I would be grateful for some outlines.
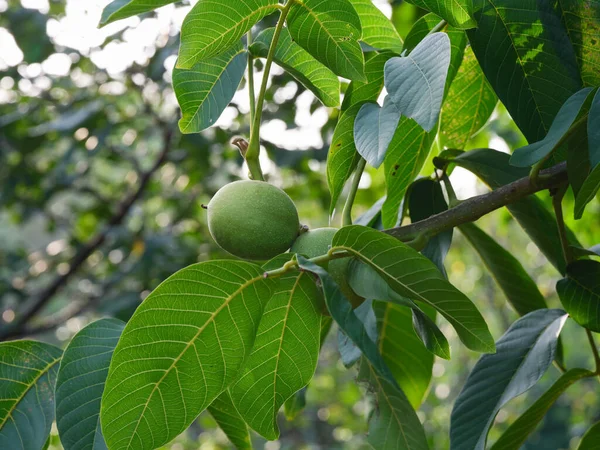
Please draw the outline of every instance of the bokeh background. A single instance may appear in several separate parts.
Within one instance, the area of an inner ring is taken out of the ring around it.
[[[98,29],[101,10],[109,0],[0,0],[0,333],[10,333],[13,338],[29,337],[63,345],[88,322],[107,315],[127,319],[154,287],[177,270],[195,262],[226,257],[209,238],[203,205],[222,184],[247,176],[239,152],[229,144],[233,135],[248,135],[248,93],[244,84],[216,126],[198,135],[181,135],[177,128],[179,112],[170,82],[177,52],[179,30],[184,17],[195,1],[166,6],[142,18],[132,18]],[[312,227],[327,226],[329,201],[325,172],[328,145],[337,119],[337,111],[323,107],[312,94],[277,67],[272,74],[262,132],[264,150],[262,160],[268,181],[285,189],[296,202],[303,222]],[[291,423],[281,417],[281,440],[267,443],[256,436],[256,447],[267,449],[364,449],[367,419],[374,406],[366,390],[355,381],[355,371],[345,369],[339,360],[334,332],[322,350],[318,371],[308,389],[306,410]],[[452,343],[453,360],[436,360],[430,392],[418,413],[425,426],[432,449],[447,449],[451,407],[478,355],[460,345],[452,328],[443,322],[442,329]],[[590,378],[570,388],[558,401],[524,449],[573,449],[588,425],[600,418],[599,381]],[[446,264],[451,281],[478,305],[497,339],[517,317],[473,250],[457,231]],[[478,223],[523,263],[553,307],[560,306],[554,290],[558,275],[505,210],[497,211]],[[501,105],[487,125],[471,143],[471,148],[489,147],[508,152],[525,142]],[[166,447],[173,450],[229,448],[226,439],[206,413],[184,434]],[[500,412],[490,435],[492,441],[560,375],[553,366],[538,385]],[[583,330],[568,322],[564,333],[567,367],[592,367],[592,359]],[[600,243],[599,202],[592,203],[583,221],[572,221],[572,199],[567,199],[567,221],[587,247]],[[400,0],[374,0],[404,36],[424,11]],[[385,193],[383,172],[370,170],[362,177],[356,209],[364,212]],[[451,176],[459,197],[464,199],[487,189],[465,170],[456,169]],[[61,449],[55,430],[51,448]]]

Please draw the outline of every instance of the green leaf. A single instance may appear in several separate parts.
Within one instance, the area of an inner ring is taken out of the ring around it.
[[[553,360],[557,344],[558,336],[568,316],[564,311],[556,309],[543,309],[532,312],[516,321],[497,342],[495,354],[482,356],[473,369],[455,403],[452,413],[450,435],[451,444],[450,449],[463,449],[484,450],[488,432],[497,413],[507,402],[528,390],[539,380]]]
[[[284,28],[279,38],[273,60],[293,76],[308,89],[312,91],[315,95],[325,106],[336,107],[340,105],[340,84],[339,79],[332,71],[322,64],[296,43],[292,39],[288,30]],[[252,54],[258,57],[266,58],[268,54],[275,28],[268,28],[259,34],[249,48]]]
[[[287,18],[287,22],[290,33],[294,40],[317,59],[338,75],[351,80],[357,79],[365,81],[364,57],[358,40],[362,37],[362,28],[360,18],[349,0],[304,0],[300,2],[295,2],[291,8]]]
[[[471,138],[476,135],[487,122],[494,110],[498,100],[495,93],[482,71],[472,50],[469,46],[464,53],[464,59],[453,82],[450,87],[442,109],[441,120],[441,132],[445,139],[445,144],[450,147],[458,149],[464,149]]]
[[[303,388],[285,402],[284,408],[285,415],[288,421],[295,419],[300,412],[306,407],[306,394],[308,386]],[[331,329],[332,322],[333,322],[330,316],[322,316],[321,319],[320,345],[320,349],[322,349],[324,343]]]
[[[376,343],[378,335],[377,330],[377,320],[373,308],[373,300],[367,299],[354,310],[354,314],[360,321],[365,331],[366,335],[372,342]],[[352,341],[353,340],[340,329],[338,331],[338,348],[342,362],[346,368],[350,368],[361,358],[362,354],[361,349]]]
[[[579,260],[567,265],[566,277],[559,281],[556,286],[557,292],[564,308],[577,323],[586,328],[596,332],[600,332],[600,262],[589,260]]]
[[[412,309],[412,322],[414,330],[425,346],[427,350],[440,357],[446,359],[450,359],[450,348],[448,342],[433,320],[418,306],[410,299],[403,297],[391,288],[375,269],[368,265],[356,260],[351,262],[349,269],[348,282],[355,293],[362,297],[375,299],[396,304],[396,305]],[[435,310],[431,314],[435,319]],[[406,329],[411,329],[409,320],[409,327]]]
[[[261,318],[253,349],[238,380],[230,388],[233,401],[238,411],[250,427],[269,440],[277,440],[279,432],[276,420],[279,409],[288,398],[307,385],[316,370],[320,344],[319,339],[321,328],[321,308],[319,304],[321,294],[310,274],[303,272],[292,272],[281,277],[278,281],[276,289]]]
[[[437,15],[433,13],[428,13],[419,18],[412,26],[406,36],[404,44],[404,50],[408,52],[412,51],[433,29],[437,25],[439,24],[442,19]]]
[[[0,448],[14,450],[33,450],[42,449],[48,438],[54,417],[54,386],[62,351],[56,347],[48,344],[32,341],[15,341],[0,343],[0,378],[2,382],[0,393]]]
[[[245,33],[255,24],[267,15],[277,11],[278,0],[244,0],[233,2],[229,0],[200,0],[187,15],[183,23],[181,33],[181,44],[177,64],[177,68],[190,69],[198,62],[221,54],[237,44]]]
[[[363,81],[353,80],[349,85],[345,93],[342,105],[342,113],[352,106],[356,104],[368,101],[377,101],[378,98],[384,86],[384,68],[385,64],[389,59],[391,55],[373,52],[365,53],[365,74],[368,81]]]
[[[546,301],[535,283],[527,273],[521,264],[516,258],[482,230],[474,224],[462,224],[459,229],[478,253],[491,274],[501,288],[512,307],[522,316],[534,310],[547,308]]]
[[[215,124],[224,110],[231,101],[243,77],[246,67],[247,58],[246,51],[239,41],[238,44],[221,55],[199,62],[192,68],[187,70],[175,68],[173,72],[173,87],[183,115],[178,126],[183,134],[197,133]]]
[[[566,155],[567,171],[568,179],[574,195],[576,199],[590,174],[590,164],[588,152],[584,150],[588,148],[587,134],[582,127],[578,127],[577,131],[573,132],[571,137],[567,141],[565,146],[567,151]],[[553,155],[553,163],[558,158],[563,159],[563,157],[558,155],[562,152],[557,151],[556,155]],[[578,209],[576,204],[576,210]]]
[[[586,207],[595,197],[600,189],[600,164],[595,166],[595,167],[584,181],[575,198],[575,210],[574,215],[576,219],[580,219],[582,217]]]
[[[380,352],[402,390],[406,395],[411,405],[415,408],[419,407],[428,391],[431,378],[434,359],[434,354],[426,348],[413,330],[412,323],[413,315],[409,309],[390,302],[375,301],[374,308],[377,319],[379,335],[378,346]]]
[[[524,444],[528,436],[535,430],[537,426],[543,419],[550,408],[563,393],[573,384],[577,381],[583,378],[593,376],[593,373],[584,369],[572,369],[565,373],[553,384],[551,388],[547,391],[520,416],[501,436],[494,444],[490,450],[511,450],[519,448]]]
[[[529,167],[546,157],[562,143],[566,134],[575,123],[586,100],[592,91],[592,88],[584,88],[571,96],[558,111],[546,136],[540,141],[515,150],[510,160],[511,165],[519,167]]]
[[[377,410],[371,414],[367,440],[372,447],[379,450],[424,450],[429,448],[423,427],[417,415],[402,390],[391,384],[376,371],[365,358],[362,358],[357,380],[369,383],[372,387],[376,396]]]
[[[461,29],[467,29],[474,28],[477,24],[473,17],[473,0],[409,0],[410,3],[436,14],[441,17],[454,27]]]
[[[403,49],[403,45],[402,40],[398,32],[392,23],[372,2],[372,0],[350,0],[354,8],[359,15],[362,27],[362,37],[361,41],[378,50],[389,50],[400,55]]]
[[[600,450],[600,422],[595,423],[585,434],[582,439],[579,445],[578,450]]]
[[[561,274],[565,274],[566,266],[555,218],[537,196],[531,196],[506,206],[507,208],[536,245]],[[529,169],[512,167],[509,163],[510,155],[490,149],[479,149],[467,152],[453,159],[453,163],[470,171],[476,175],[491,188],[495,189],[529,175]],[[575,245],[579,244],[574,234],[567,228],[569,241]]]
[[[382,208],[383,227],[388,228],[395,226],[398,222],[399,210],[400,205],[410,185],[420,172],[427,159],[437,131],[425,132],[421,126],[413,120],[406,117],[402,117],[389,146],[384,162],[387,191],[387,197]]]
[[[61,442],[65,450],[85,449],[86,447],[102,449],[107,449],[100,427],[100,412],[102,395],[112,355],[125,325],[122,321],[115,319],[103,319],[94,322],[84,328],[75,335],[65,350],[58,373],[56,384],[56,421]]]
[[[455,328],[459,337],[468,348],[477,351],[494,352],[493,339],[483,318],[473,303],[463,294],[446,280],[433,263],[410,247],[387,234],[361,226],[349,226],[339,230],[334,237],[331,247],[337,250],[346,250],[375,269],[395,291],[405,297],[430,305],[443,315]],[[401,262],[411,261],[407,266]]]
[[[568,43],[569,37],[561,19],[562,13],[555,2],[524,2],[520,0],[480,0],[475,5],[474,17],[478,27],[467,32],[472,48],[486,76],[499,98],[507,108],[510,114],[529,142],[537,142],[545,137],[556,114],[569,97],[582,87],[581,79],[574,50]]]
[[[253,449],[250,433],[247,425],[235,406],[231,397],[229,390],[226,390],[216,398],[208,408],[209,412],[234,446],[239,450],[249,450]]]
[[[399,111],[389,96],[386,96],[382,107],[375,103],[367,103],[362,106],[356,118],[354,129],[354,138],[357,151],[365,160],[375,168],[379,168],[383,162],[389,145],[393,138],[401,116]]]
[[[404,57],[394,57],[387,62],[385,68],[385,85],[390,97],[402,115],[413,119],[427,131],[431,131],[437,123],[443,99],[445,85],[451,58],[451,46],[449,37],[444,33],[434,33],[429,35],[420,42],[410,54]]]
[[[588,117],[588,124],[587,128],[590,160],[592,167],[597,167],[600,163],[600,90],[599,88],[593,98]]]
[[[575,51],[581,75],[584,85],[589,86],[600,86],[600,46],[598,22],[598,17],[600,17],[600,2],[597,0],[559,0],[559,4],[562,9],[562,17],[565,23],[569,37]]]
[[[240,261],[210,261],[189,266],[170,277],[145,299],[127,324],[113,355],[102,400],[101,421],[105,439],[110,450],[158,448],[168,442],[184,430],[238,377],[253,344],[262,312],[272,293],[272,280],[263,278],[264,271],[256,265]]]
[[[368,359],[378,373],[395,386],[397,385],[392,373],[385,363],[375,343],[368,334],[363,323],[355,313],[350,303],[341,292],[338,286],[327,272],[321,267],[311,262],[300,255],[297,255],[299,267],[318,276],[322,285],[326,304],[331,316],[341,329],[354,343],[362,352],[364,356]]]
[[[176,2],[180,0],[114,0],[104,8],[101,18],[100,25],[103,26],[116,21],[140,14],[145,13],[169,4]]]

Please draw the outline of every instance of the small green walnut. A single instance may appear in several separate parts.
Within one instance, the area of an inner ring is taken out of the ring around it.
[[[217,244],[226,251],[243,259],[258,260],[267,260],[287,251],[298,236],[300,225],[297,210],[291,198],[280,189],[265,182],[259,181],[238,181],[226,185],[218,191],[207,206],[209,231]]]
[[[334,235],[338,230],[334,228],[318,228],[304,233],[299,236],[294,243],[291,249],[291,253],[297,253],[309,258],[313,258],[327,254],[331,246]],[[337,284],[344,295],[355,308],[364,302],[364,298],[357,295],[351,288],[348,282],[347,277],[349,266],[352,258],[334,259],[323,265]]]

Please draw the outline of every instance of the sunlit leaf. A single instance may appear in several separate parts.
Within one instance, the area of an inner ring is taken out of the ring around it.
[[[218,56],[236,45],[247,31],[261,19],[277,10],[278,0],[240,0],[233,2],[229,0],[200,0],[192,9],[184,19],[181,32],[181,44],[176,67],[187,69],[192,68],[197,62]]]
[[[430,305],[443,315],[455,328],[459,337],[468,348],[477,351],[494,352],[493,339],[483,318],[473,303],[463,294],[447,281],[431,261],[400,241],[384,233],[361,226],[349,226],[339,230],[334,237],[332,247],[337,250],[345,250],[355,255],[358,259],[374,268],[394,290],[403,296]]]
[[[47,441],[55,415],[54,388],[62,351],[56,347],[48,344],[32,341],[0,342],[0,377],[2,388],[0,392],[0,449],[23,450],[41,449]]]
[[[199,62],[190,69],[181,69],[175,68],[173,72],[173,87],[182,111],[183,116],[179,123],[179,127],[182,133],[197,133],[215,124],[222,113],[231,101],[243,77],[246,68],[247,54],[241,42],[234,47],[218,56]]]
[[[319,303],[321,294],[310,274],[303,272],[293,272],[280,278],[260,321],[253,349],[237,381],[231,386],[230,391],[236,408],[249,426],[269,440],[278,439],[279,431],[276,420],[279,409],[288,398],[307,385],[313,375],[316,368],[319,350],[319,339],[321,328],[321,307]]]
[[[389,50],[399,54],[402,52],[403,48],[402,40],[398,32],[390,20],[373,4],[372,0],[350,0],[353,6],[359,15],[362,26],[362,36],[361,41],[376,49],[383,50]]]
[[[524,444],[528,437],[536,428],[559,397],[573,384],[577,381],[583,378],[593,376],[593,373],[584,369],[572,369],[565,373],[537,400],[508,428],[494,444],[490,450],[511,450],[519,448]]]
[[[573,46],[564,44],[570,40],[557,3],[514,0],[482,0],[474,3],[475,9],[473,16],[477,22],[477,27],[468,31],[469,40],[484,73],[517,125],[530,143],[542,140],[546,135],[555,116],[567,99],[581,88],[581,79]]]
[[[363,81],[353,80],[349,85],[344,95],[344,99],[342,105],[342,112],[356,104],[367,101],[376,101],[378,98],[384,86],[384,66],[391,56],[385,52],[385,54],[373,52],[369,52],[365,54],[365,74],[368,81]]]
[[[494,92],[482,71],[470,47],[468,47],[465,52],[463,61],[450,88],[442,108],[441,123],[441,132],[444,137],[446,145],[453,148],[464,149],[468,141],[481,130],[490,117],[497,103],[497,98]]]
[[[596,332],[600,332],[600,262],[589,260],[578,260],[568,265],[566,276],[556,284],[556,289],[563,306],[573,319],[582,326]]]
[[[450,63],[451,51],[450,38],[444,33],[432,33],[422,40],[408,56],[391,58],[385,65],[385,86],[392,100],[402,115],[413,119],[427,131],[431,131],[437,123],[444,94],[444,89]]]
[[[565,135],[574,124],[586,100],[592,91],[592,88],[584,88],[571,96],[560,109],[555,117],[547,134],[542,140],[521,148],[515,150],[510,160],[511,165],[519,167],[529,167],[541,160],[553,151],[562,142]]]
[[[229,390],[226,390],[216,398],[208,408],[208,410],[220,427],[237,450],[252,450],[252,445],[250,433],[247,425],[233,403]]]
[[[448,22],[452,26],[462,29],[474,28],[476,23],[472,15],[473,13],[473,0],[409,0],[409,2],[438,15]]]
[[[300,2],[295,2],[291,8],[287,20],[288,27],[291,35],[296,42],[316,58],[338,75],[348,79],[366,80],[364,69],[364,57],[358,40],[362,37],[362,28],[360,18],[349,0],[304,0]]]
[[[114,0],[104,8],[101,19],[100,24],[103,25],[119,20],[140,14],[145,13],[169,4],[176,2],[180,0]]]
[[[360,364],[358,380],[367,382],[372,386],[377,400],[376,409],[371,415],[369,425],[369,431],[367,439],[373,448],[385,450],[424,450],[429,448],[423,427],[416,413],[407,398],[402,391],[390,383],[378,373],[364,357]]]
[[[339,106],[340,98],[340,84],[339,79],[333,72],[293,41],[287,29],[283,29],[280,35],[273,60],[314,93],[317,98],[326,106],[333,107]],[[269,28],[259,34],[251,45],[250,50],[255,56],[266,58],[271,44],[275,29]]]
[[[100,427],[100,409],[102,396],[111,358],[125,324],[118,319],[103,319],[94,322],[84,328],[75,335],[65,350],[60,366],[56,383],[56,421],[61,443],[66,450],[82,450],[86,448],[107,449]]]
[[[211,261],[193,265],[178,272],[165,281],[145,299],[128,323],[113,355],[102,401],[101,420],[104,437],[110,450],[156,448],[168,442],[188,427],[239,375],[244,363],[252,348],[262,312],[272,293],[272,280],[264,278],[264,271],[254,264],[238,261]]]
[[[451,450],[467,449],[481,450],[485,448],[488,431],[501,407],[512,399],[530,389],[542,376],[554,358],[558,337],[568,316],[564,311],[556,309],[541,309],[530,313],[516,321],[496,343],[496,353],[482,356],[473,369],[456,401],[451,415],[450,444]]]

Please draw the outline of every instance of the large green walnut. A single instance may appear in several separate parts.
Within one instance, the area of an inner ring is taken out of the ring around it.
[[[226,251],[243,259],[260,260],[267,260],[287,251],[298,236],[300,225],[297,210],[291,198],[284,192],[278,188],[262,181],[238,181],[226,185],[217,192],[208,205],[208,224],[210,233],[217,244]]]
[[[291,252],[300,254],[306,257],[311,258],[327,254],[331,246],[334,235],[338,230],[334,228],[318,228],[301,234],[296,240],[291,248]],[[364,298],[357,295],[350,287],[347,277],[350,263],[352,258],[333,259],[323,266],[337,284],[344,295],[355,308],[364,302]]]

